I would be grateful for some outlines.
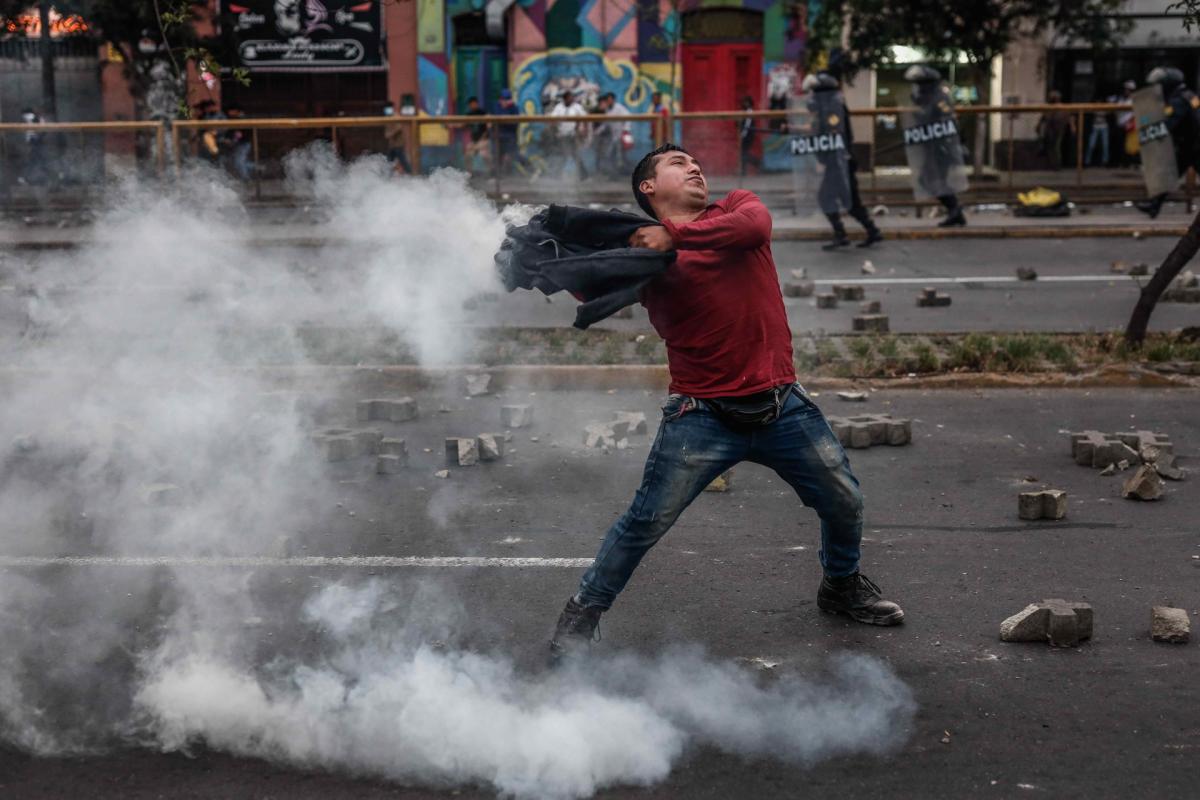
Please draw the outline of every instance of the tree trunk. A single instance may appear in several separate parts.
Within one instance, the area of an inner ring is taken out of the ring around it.
[[[51,34],[50,4],[47,0],[43,0],[39,5],[40,35],[40,46],[42,65],[42,116],[49,120],[57,120],[55,75],[53,45]]]
[[[1144,340],[1151,315],[1162,293],[1196,254],[1200,249],[1200,213],[1198,213],[1183,236],[1175,245],[1151,279],[1141,290],[1140,296],[1132,314],[1125,333],[1126,343],[1139,348]]]

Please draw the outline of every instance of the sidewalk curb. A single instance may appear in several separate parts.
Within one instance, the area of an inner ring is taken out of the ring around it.
[[[881,228],[886,240],[910,241],[917,240],[965,239],[1006,239],[1079,238],[1113,238],[1182,237],[1187,230],[1187,226],[1157,227],[1115,226],[1030,227],[968,226],[963,228],[941,229],[924,229],[916,228],[894,229]],[[773,230],[772,241],[828,241],[830,234],[825,231],[793,230]],[[863,240],[863,235],[851,235],[852,241]]]
[[[926,229],[920,228],[882,229],[886,240],[907,241],[957,239],[1033,239],[1182,237],[1187,230],[1186,226],[1137,227],[1133,226],[1047,227],[1031,227],[969,226],[964,228],[942,229],[938,228]],[[299,236],[290,238],[278,237],[250,237],[237,241],[245,246],[257,248],[269,247],[314,248],[362,244],[364,240],[339,237]],[[47,239],[6,242],[0,236],[0,242],[17,251],[39,251],[70,250],[93,244],[115,244],[111,240],[86,238],[77,240]],[[825,230],[790,230],[785,228],[773,230],[771,241],[826,242],[831,235]],[[851,235],[852,241],[862,240],[862,235]]]
[[[331,384],[363,391],[412,391],[450,386],[464,374],[490,373],[497,391],[578,391],[649,390],[665,394],[670,381],[667,365],[508,365],[492,367],[464,365],[425,369],[417,366],[285,367],[252,370],[282,389],[329,389]],[[1137,365],[1113,365],[1085,373],[952,373],[910,377],[852,379],[824,377],[799,378],[807,390],[826,391],[852,388],[881,390],[1071,389],[1086,388],[1200,388],[1200,377],[1157,372]]]

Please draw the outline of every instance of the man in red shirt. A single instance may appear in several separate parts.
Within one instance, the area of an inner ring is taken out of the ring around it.
[[[630,245],[677,253],[677,261],[643,290],[641,301],[667,349],[671,384],[661,423],[632,504],[607,532],[598,554],[560,616],[550,646],[555,659],[585,647],[593,638],[601,614],[610,607],[644,555],[668,531],[680,514],[713,479],[743,460],[773,468],[820,517],[822,541],[819,555],[824,573],[817,599],[819,608],[869,624],[896,625],[905,616],[897,604],[883,599],[878,587],[859,572],[863,499],[843,449],[822,414],[797,381],[793,367],[791,337],[770,246],[772,217],[754,193],[737,189],[718,203],[708,203],[708,187],[698,162],[682,148],[668,143],[646,155],[633,171],[633,190],[640,207],[657,221],[634,232]]]

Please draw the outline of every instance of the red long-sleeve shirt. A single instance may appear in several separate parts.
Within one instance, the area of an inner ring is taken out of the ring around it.
[[[694,221],[679,224],[663,221],[677,248],[677,261],[643,290],[642,300],[654,328],[665,341],[671,377],[670,391],[701,398],[749,395],[795,380],[791,336],[770,246],[771,216],[757,196],[747,190],[735,190],[722,200],[707,207]]]

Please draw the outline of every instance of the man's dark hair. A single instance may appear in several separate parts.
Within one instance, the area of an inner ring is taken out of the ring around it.
[[[635,198],[640,208],[652,218],[658,219],[647,197],[639,188],[641,182],[654,177],[656,173],[656,163],[658,157],[670,152],[681,152],[689,155],[685,149],[677,145],[668,142],[646,154],[637,164],[632,174],[632,187]]]
[[[471,96],[467,99],[468,104],[474,103],[478,104],[479,100],[476,96]]]

